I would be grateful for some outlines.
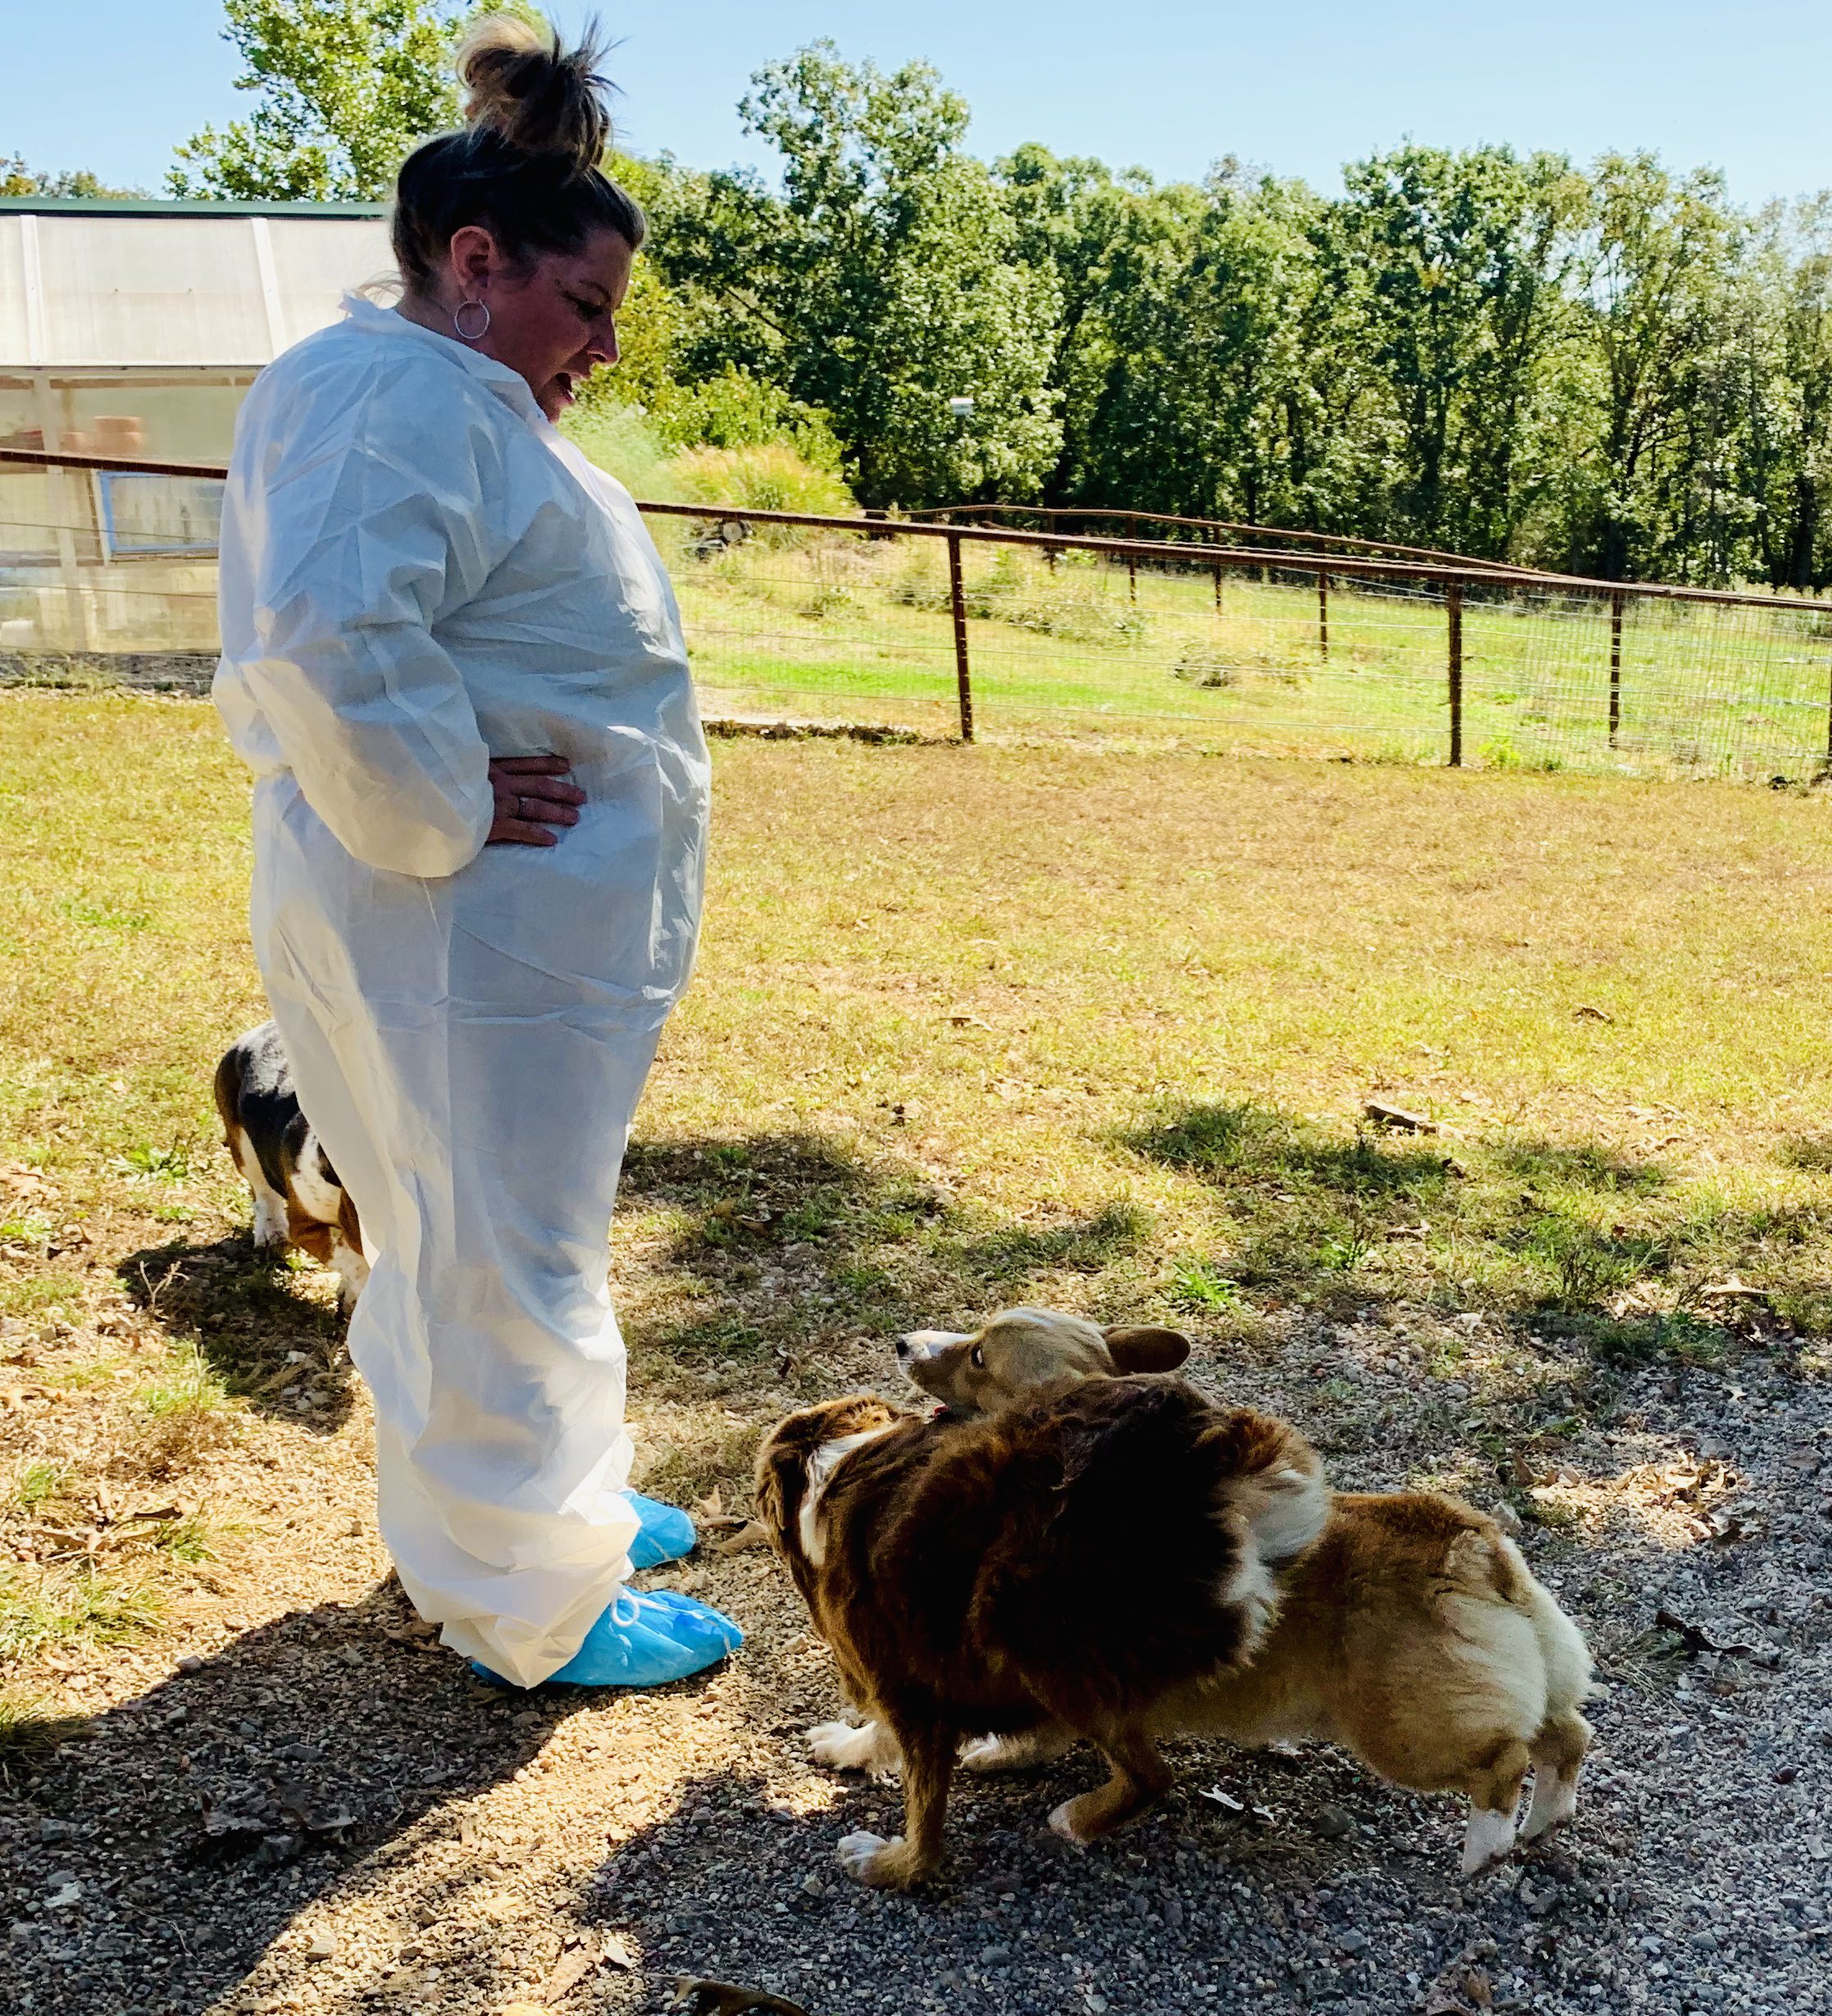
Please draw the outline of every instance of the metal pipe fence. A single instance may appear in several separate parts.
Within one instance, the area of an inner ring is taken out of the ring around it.
[[[1294,547],[1398,557],[1428,559],[1479,571],[1511,571],[1507,563],[1487,561],[1449,550],[1371,539],[1358,536],[1118,507],[1057,507],[991,503],[958,504],[918,509],[908,514],[914,521],[968,522],[997,518],[1012,521],[1022,528],[1028,521],[1041,521],[1044,529],[1055,530],[1071,521],[1085,531],[1096,532],[1106,526],[1123,526],[1128,530],[1120,536],[1137,535],[1132,528],[1148,525],[1168,529],[1156,536],[1174,542],[1184,531],[1199,533],[1207,543],[1218,543],[1224,534],[1235,544],[1265,544],[1273,551]]]
[[[880,517],[842,518],[704,503],[643,503],[681,603],[697,681],[708,712],[910,727],[960,738],[1082,732],[1244,753],[1626,771],[1651,776],[1811,776],[1832,765],[1832,606],[1810,598],[1600,581],[1338,547],[1324,552]],[[136,502],[134,548],[110,549],[92,491],[107,471],[197,485],[212,468],[0,449],[0,676],[56,678],[60,663],[133,667],[135,683],[155,681],[162,660],[198,685],[215,648],[213,557],[175,545],[197,531],[198,498],[186,491],[183,522],[162,523],[153,496]]]

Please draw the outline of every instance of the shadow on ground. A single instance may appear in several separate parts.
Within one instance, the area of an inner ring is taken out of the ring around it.
[[[0,1824],[8,1839],[0,1905],[11,1923],[15,1969],[38,1977],[35,1999],[15,2008],[167,2011],[192,2016],[243,1978],[302,1909],[386,1859],[399,1836],[449,1802],[469,1799],[525,1765],[586,1696],[558,1694],[511,1695],[483,1686],[418,1622],[391,1579],[358,1603],[294,1613],[237,1638],[212,1658],[93,1719],[58,1718],[11,1730]],[[126,1832],[116,1818],[130,1799],[135,1819]],[[80,1893],[61,1908],[46,1905],[72,1884]],[[58,1962],[82,1961],[67,1977]]]
[[[177,1240],[134,1251],[117,1264],[116,1275],[126,1293],[172,1334],[196,1337],[202,1354],[227,1388],[259,1410],[320,1433],[335,1432],[350,1414],[354,1375],[343,1344],[344,1323],[330,1304],[311,1293],[305,1277],[285,1260],[276,1261],[256,1250],[250,1234],[241,1232],[207,1244]]]
[[[1362,1127],[1353,1133],[1249,1102],[1183,1104],[1119,1137],[1123,1148],[1203,1181],[1227,1217],[1224,1253],[1212,1270],[1230,1289],[1296,1296],[1333,1313],[1379,1299],[1488,1313],[1510,1324],[1579,1337],[1602,1359],[1712,1361],[1743,1340],[1787,1349],[1799,1336],[1832,1328],[1823,1261],[1832,1212],[1808,1204],[1744,1208],[1703,1185],[1687,1185],[1661,1163],[1588,1140],[1562,1141],[1505,1131],[1465,1143]]]
[[[1068,1271],[1091,1275],[1139,1250],[1152,1234],[1151,1219],[1125,1198],[1054,1221],[1005,1222],[947,1196],[887,1154],[870,1163],[811,1135],[768,1133],[734,1140],[685,1140],[632,1147],[626,1169],[621,1208],[645,1208],[667,1213],[671,1229],[663,1249],[647,1258],[651,1269],[688,1281],[720,1306],[713,1313],[633,1338],[633,1349],[681,1368],[715,1359],[750,1368],[802,1360],[823,1329],[887,1337],[903,1329],[1022,1299],[1041,1282]]]

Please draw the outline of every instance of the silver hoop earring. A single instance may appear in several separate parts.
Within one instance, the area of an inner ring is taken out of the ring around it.
[[[490,329],[491,318],[488,304],[480,299],[466,299],[453,312],[450,319],[455,333],[461,340],[473,344],[481,340]],[[463,319],[470,310],[481,314],[481,325],[467,329]]]

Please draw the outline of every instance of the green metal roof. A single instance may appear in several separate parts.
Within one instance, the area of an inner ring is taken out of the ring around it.
[[[381,217],[389,214],[390,206],[382,203],[285,201],[247,201],[173,200],[125,197],[62,198],[28,196],[0,198],[0,214],[81,214],[98,216],[254,216],[345,218]]]

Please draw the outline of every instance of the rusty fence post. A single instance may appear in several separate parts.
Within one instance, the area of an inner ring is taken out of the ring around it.
[[[1318,615],[1319,654],[1322,660],[1327,662],[1329,654],[1328,619],[1328,596],[1330,582],[1328,574],[1319,572],[1318,580]]]
[[[1607,740],[1610,749],[1617,747],[1620,717],[1620,664],[1625,596],[1618,590],[1611,596],[1611,638]]]
[[[1128,561],[1129,593],[1129,598],[1133,604],[1137,604],[1137,556],[1128,555]]]
[[[1214,569],[1214,608],[1218,614],[1222,613],[1224,606],[1223,587],[1223,570],[1218,563]]]
[[[974,739],[973,715],[962,562],[962,543],[959,533],[950,531],[947,541],[960,730],[962,742],[971,744]]]
[[[1446,600],[1447,622],[1447,673],[1450,723],[1449,767],[1457,767],[1462,765],[1463,703],[1462,583],[1453,580],[1447,585]]]

